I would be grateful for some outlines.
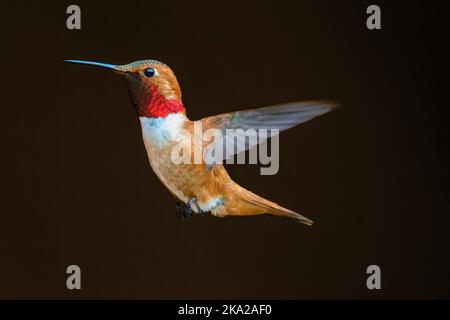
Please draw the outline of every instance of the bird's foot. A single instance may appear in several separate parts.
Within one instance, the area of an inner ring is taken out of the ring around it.
[[[198,213],[203,213],[203,212],[200,208],[197,201],[197,198],[193,197],[185,204],[186,203],[176,202],[176,208],[175,206],[177,219],[181,222],[188,220],[192,217],[193,209],[192,211],[192,207],[193,203],[196,207],[198,211]]]
[[[200,214],[204,214],[204,213],[201,209],[199,205],[196,197],[191,198],[189,201],[188,201],[186,205],[190,207],[191,209],[193,204],[194,204],[197,210],[197,213]]]
[[[191,207],[186,204],[179,202],[177,202],[175,207],[176,211],[177,220],[181,222],[188,220],[192,217],[192,211]]]

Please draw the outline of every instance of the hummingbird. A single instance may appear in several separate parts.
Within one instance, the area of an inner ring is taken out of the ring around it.
[[[279,132],[303,123],[328,112],[338,106],[334,102],[318,101],[294,102],[226,113],[193,121],[187,117],[186,109],[182,101],[180,86],[174,73],[166,64],[156,60],[141,60],[122,65],[80,60],[66,60],[64,62],[93,66],[111,70],[121,75],[126,79],[131,100],[140,121],[143,140],[151,167],[162,183],[178,201],[175,206],[176,217],[182,221],[191,218],[192,214],[203,214],[208,212],[217,217],[236,216],[249,216],[267,214],[283,217],[311,226],[313,221],[302,215],[255,194],[232,180],[222,163],[209,163],[205,161],[190,163],[174,163],[171,159],[171,151],[176,144],[191,144],[195,140],[194,127],[201,124],[202,130],[214,129],[224,133],[229,129],[265,128]],[[234,149],[236,153],[253,148],[262,141],[255,141]],[[205,147],[205,143],[201,141],[201,146]],[[235,155],[227,153],[227,157]]]

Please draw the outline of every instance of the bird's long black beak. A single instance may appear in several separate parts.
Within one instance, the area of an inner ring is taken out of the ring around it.
[[[112,64],[97,62],[92,61],[74,60],[64,60],[64,62],[76,64],[81,64],[86,65],[99,67],[109,69],[120,72],[120,71],[118,67],[120,66]]]

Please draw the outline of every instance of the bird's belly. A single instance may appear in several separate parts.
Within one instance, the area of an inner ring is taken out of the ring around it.
[[[163,148],[146,145],[149,159],[151,166],[155,173],[161,181],[169,190],[172,194],[185,203],[194,197],[197,198],[200,208],[204,211],[209,211],[216,207],[221,205],[223,190],[231,180],[225,170],[222,166],[217,166],[210,170],[207,169],[204,164],[185,163],[175,164],[171,158],[171,148]]]
[[[155,173],[161,181],[169,190],[173,195],[182,201],[186,202],[195,197],[200,207],[204,211],[211,211],[212,209],[221,205],[223,190],[228,187],[227,184],[232,182],[224,168],[221,166],[216,166],[210,170],[207,169],[204,163],[194,163],[197,161],[179,161],[179,159],[172,159],[172,151],[176,148],[186,150],[191,150],[188,146],[192,146],[192,142],[189,135],[183,134],[179,129],[178,117],[175,115],[166,120],[156,119],[141,119],[143,130],[143,138],[150,164]]]
[[[189,175],[189,169],[184,165],[177,165],[172,162],[171,156],[171,152],[160,148],[147,148],[147,151],[150,164],[155,173],[164,185],[168,188],[170,192],[182,201],[186,202],[190,199],[190,195],[188,183]]]

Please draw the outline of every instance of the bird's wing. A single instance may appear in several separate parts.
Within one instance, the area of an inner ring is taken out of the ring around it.
[[[285,130],[310,120],[329,111],[338,106],[336,103],[324,101],[308,101],[304,102],[295,102],[233,112],[208,117],[201,119],[202,129],[205,134],[210,129],[215,129],[221,134],[217,137],[204,137],[203,146],[204,151],[203,156],[206,163],[210,166],[217,163],[221,163],[225,160],[243,151],[250,149],[268,138],[276,135],[281,131]],[[220,147],[223,152],[219,158],[213,149],[218,150]],[[231,129],[228,133],[234,132],[232,135],[227,134],[227,129]],[[210,155],[212,151],[214,155]]]

